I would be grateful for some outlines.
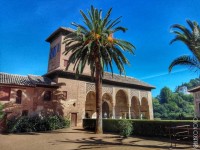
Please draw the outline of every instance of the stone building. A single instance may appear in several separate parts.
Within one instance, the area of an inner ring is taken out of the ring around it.
[[[50,47],[48,67],[48,72],[42,76],[36,76],[30,75],[26,76],[14,75],[4,73],[0,73],[0,102],[14,107],[12,110],[6,110],[13,112],[10,114],[27,115],[32,115],[40,113],[56,113],[62,115],[71,119],[72,126],[81,125],[83,118],[96,118],[95,87],[94,81],[91,79],[89,66],[86,67],[82,75],[80,75],[77,79],[73,70],[73,65],[71,65],[67,71],[65,69],[67,65],[70,54],[66,56],[63,54],[65,47],[63,41],[66,35],[73,31],[72,29],[60,27],[45,40],[50,43]],[[112,73],[105,72],[103,79],[103,92],[102,96],[103,104],[102,102],[103,116],[105,118],[134,118],[153,119],[153,111],[151,90],[155,88],[155,87],[131,77],[126,77],[115,74],[112,77]]]
[[[200,86],[196,86],[198,87],[193,88],[187,91],[193,94],[194,98],[194,103],[195,113],[197,117],[200,117]]]

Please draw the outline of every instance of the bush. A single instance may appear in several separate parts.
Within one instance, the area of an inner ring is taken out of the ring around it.
[[[4,114],[2,110],[3,110],[3,106],[0,102],[0,121],[2,119]]]
[[[132,130],[132,135],[146,136],[161,137],[167,137],[169,134],[167,127],[170,127],[184,125],[191,125],[192,128],[193,122],[192,120],[180,120],[182,121],[174,120],[134,120],[130,120],[126,119],[132,124],[133,129]],[[119,122],[123,120],[121,119],[103,119],[103,130],[104,132],[119,133],[120,131],[118,127]],[[91,130],[93,131],[95,130],[96,120],[94,119],[83,119],[83,128],[87,130]],[[200,121],[198,121],[198,126],[200,126]],[[191,132],[190,134],[192,134]]]
[[[123,136],[126,137],[130,136],[133,131],[133,126],[131,121],[130,120],[120,119],[103,119],[103,131],[106,132],[118,133]],[[96,119],[84,119],[83,122],[83,128],[87,130],[90,130],[94,131],[95,129],[96,123]]]
[[[126,138],[131,135],[132,131],[133,131],[133,127],[131,122],[129,121],[131,120],[122,120],[118,121],[118,124],[117,125],[119,130],[119,134],[124,137]]]
[[[42,117],[42,118],[38,116],[32,117],[22,116],[18,118],[19,119],[13,118],[13,119],[8,121],[7,124],[7,128],[8,132],[12,133],[21,132],[30,132],[47,131],[52,130],[59,129],[67,127],[71,126],[70,125],[70,121],[60,116],[56,116],[56,115],[54,116],[48,116]]]

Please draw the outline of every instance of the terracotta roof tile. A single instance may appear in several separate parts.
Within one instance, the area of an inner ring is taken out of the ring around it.
[[[104,75],[103,80],[107,80],[115,82],[124,83],[130,84],[143,86],[148,87],[155,88],[155,87],[151,85],[139,80],[132,77],[125,76],[116,74],[113,74],[113,77],[111,73],[107,72],[105,72]]]
[[[53,85],[57,83],[52,82],[49,78],[41,76],[35,76],[31,75],[25,76],[13,74],[4,73],[0,72],[0,84],[8,84],[17,85],[28,86],[45,85]]]

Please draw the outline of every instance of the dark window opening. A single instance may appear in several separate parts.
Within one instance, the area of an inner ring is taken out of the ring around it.
[[[19,89],[16,93],[16,102],[17,104],[21,104],[22,96],[22,91],[20,90]]]
[[[23,110],[22,112],[22,116],[28,116],[28,110]]]
[[[52,93],[51,91],[45,91],[43,100],[46,101],[51,101]]]

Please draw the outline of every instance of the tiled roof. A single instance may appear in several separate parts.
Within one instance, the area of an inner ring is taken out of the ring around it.
[[[28,75],[29,80],[35,85],[52,85],[56,83],[54,82],[52,82],[52,80],[46,77],[42,76]]]
[[[155,86],[149,84],[139,80],[132,77],[124,76],[116,74],[113,74],[113,77],[112,74],[108,72],[104,72],[103,83],[107,82],[108,84],[108,81],[110,85],[110,82],[118,84],[124,84],[132,86],[137,86],[150,89],[155,89]],[[66,71],[61,69],[57,69],[47,73],[47,74],[43,75],[51,78],[53,78],[55,75],[59,74],[63,74],[66,78],[67,76],[67,74],[72,74],[72,75],[76,74],[74,72]],[[90,78],[90,75],[86,74],[82,74],[82,75],[80,75],[79,79],[83,76],[89,78]]]
[[[46,40],[47,42],[51,42],[52,40],[53,39],[58,36],[62,31],[63,34],[67,34],[73,32],[74,32],[74,30],[70,28],[60,27],[52,33]]]
[[[9,84],[14,85],[31,86],[35,86],[39,85],[43,86],[41,85],[48,86],[54,85],[57,83],[52,82],[49,78],[41,76],[37,76],[31,75],[25,76],[12,74],[4,73],[0,72],[0,84]]]
[[[146,87],[155,88],[155,87],[151,85],[139,80],[132,77],[125,76],[114,74],[113,73],[113,77],[111,73],[107,72],[105,72],[104,75],[103,80],[107,80],[115,82],[130,84],[142,86]]]

